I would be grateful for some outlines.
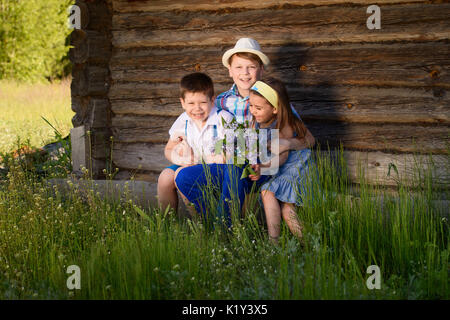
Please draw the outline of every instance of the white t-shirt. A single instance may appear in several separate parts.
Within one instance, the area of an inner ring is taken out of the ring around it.
[[[233,115],[225,110],[218,111],[217,107],[213,107],[204,126],[200,131],[193,120],[188,116],[186,112],[180,115],[174,123],[169,131],[169,136],[173,139],[180,135],[186,136],[186,140],[188,144],[193,150],[195,157],[199,159],[209,155],[214,155],[216,141],[224,138],[225,136],[224,128],[222,122],[222,118],[228,123],[233,119]]]

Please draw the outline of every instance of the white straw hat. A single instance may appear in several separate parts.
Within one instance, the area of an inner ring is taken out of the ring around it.
[[[227,50],[224,54],[222,58],[223,65],[228,68],[229,66],[228,59],[234,54],[240,52],[247,52],[252,53],[258,56],[266,67],[270,62],[269,58],[265,54],[261,52],[260,44],[255,40],[250,38],[240,38],[236,43],[234,48]]]

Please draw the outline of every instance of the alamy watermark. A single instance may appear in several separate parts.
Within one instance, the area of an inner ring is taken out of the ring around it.
[[[381,289],[381,275],[380,268],[376,265],[371,265],[367,268],[366,272],[367,274],[371,274],[366,281],[366,285],[369,290],[377,289]]]
[[[366,12],[367,14],[371,14],[372,12],[372,15],[367,18],[366,25],[369,30],[377,29],[381,29],[381,10],[379,6],[375,5],[372,5],[367,8]]]
[[[69,29],[81,29],[81,11],[80,7],[76,5],[71,5],[73,6],[68,7],[69,18],[68,19],[68,25]]]
[[[75,265],[71,265],[67,267],[66,273],[71,275],[67,278],[66,285],[69,290],[80,289],[81,289],[81,271],[79,266]]]

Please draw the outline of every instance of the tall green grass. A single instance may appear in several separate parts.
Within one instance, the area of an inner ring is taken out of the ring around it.
[[[248,209],[244,218],[239,219],[235,211],[231,232],[219,227],[210,228],[199,219],[187,219],[149,207],[138,208],[130,201],[101,200],[95,192],[81,193],[75,185],[70,193],[63,193],[56,187],[49,186],[31,173],[25,172],[19,164],[11,164],[8,176],[0,185],[0,297],[26,299],[304,299],[448,299],[449,248],[448,223],[441,210],[432,200],[436,191],[432,183],[425,183],[421,192],[412,195],[410,187],[401,184],[397,194],[393,195],[376,186],[371,186],[361,179],[359,197],[349,196],[352,187],[345,178],[342,154],[337,164],[325,154],[316,153],[317,173],[324,196],[309,195],[297,212],[304,226],[304,246],[283,226],[279,245],[272,244],[268,239],[264,223],[256,204]],[[81,290],[68,290],[66,268],[73,263],[81,268]],[[368,290],[366,269],[371,265],[378,265],[381,270],[381,290]]]

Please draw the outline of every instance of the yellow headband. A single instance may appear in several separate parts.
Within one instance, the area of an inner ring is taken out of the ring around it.
[[[272,106],[277,109],[278,107],[278,96],[275,90],[271,87],[265,83],[261,81],[258,81],[249,89],[255,91],[262,95],[265,99],[267,99]]]

